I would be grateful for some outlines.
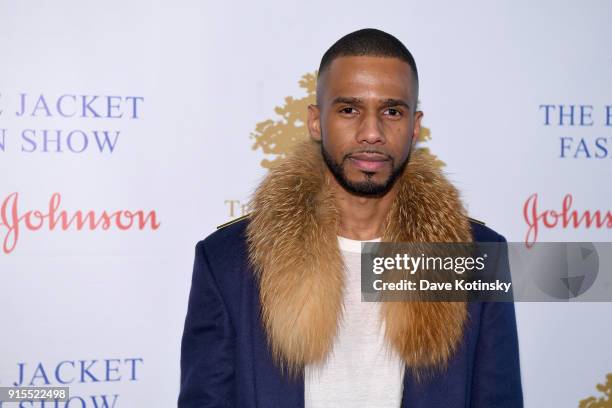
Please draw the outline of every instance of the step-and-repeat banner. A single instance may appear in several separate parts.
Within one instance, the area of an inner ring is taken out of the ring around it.
[[[232,3],[191,1],[21,2],[0,0],[0,304],[3,318],[0,333],[0,385],[70,386],[71,399],[58,407],[174,407],[179,387],[180,344],[196,242],[215,230],[215,226],[246,213],[249,196],[274,161],[283,157],[297,140],[307,137],[304,121],[307,105],[314,100],[315,72],[323,52],[342,35],[363,27],[376,27],[396,35],[413,52],[420,72],[420,105],[424,113],[424,144],[444,162],[444,170],[462,193],[470,214],[516,242],[579,241],[611,241],[612,155],[612,3],[556,1],[442,2],[254,2]],[[526,407],[591,407],[612,388],[611,303],[581,302],[578,296],[571,302],[516,304]],[[39,401],[22,407],[49,407]]]

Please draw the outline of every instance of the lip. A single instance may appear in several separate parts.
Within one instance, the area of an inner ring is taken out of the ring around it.
[[[348,158],[354,166],[361,170],[368,171],[376,171],[381,169],[385,167],[389,161],[388,157],[382,154],[378,153],[373,153],[364,152],[360,153],[351,154]]]

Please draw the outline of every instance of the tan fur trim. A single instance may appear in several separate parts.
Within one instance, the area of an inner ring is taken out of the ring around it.
[[[333,345],[342,312],[344,284],[343,279],[344,267],[337,240],[338,214],[331,189],[324,175],[325,166],[318,143],[309,140],[298,145],[293,153],[271,171],[258,188],[251,203],[253,209],[247,229],[249,259],[258,278],[263,322],[275,362],[292,374],[297,374],[306,364],[321,362],[326,358]],[[386,219],[383,242],[472,242],[469,222],[455,188],[447,181],[435,164],[434,158],[425,151],[417,149],[413,153],[404,173],[398,180],[398,194]],[[462,337],[466,317],[466,305],[462,302],[412,302],[383,302],[381,309],[388,341],[410,367],[415,369],[445,366]]]
[[[400,180],[398,195],[389,213],[383,241],[390,242],[472,242],[472,237],[469,222],[456,190],[445,178],[436,166],[432,156],[425,151],[415,150],[405,172]],[[467,308],[465,302],[383,302],[381,311],[385,324],[387,339],[410,368],[416,369],[432,367],[436,368],[445,367],[462,337],[464,325],[467,317]]]

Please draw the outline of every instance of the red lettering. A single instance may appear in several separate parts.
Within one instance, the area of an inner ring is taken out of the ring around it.
[[[19,241],[22,228],[27,231],[37,231],[46,227],[51,231],[58,229],[64,230],[73,229],[79,231],[86,229],[92,231],[101,229],[108,230],[114,227],[120,230],[136,229],[141,230],[147,229],[156,230],[160,227],[155,211],[150,211],[145,215],[143,210],[132,211],[128,210],[121,210],[110,213],[106,211],[97,214],[94,210],[83,211],[79,210],[70,213],[60,208],[62,198],[60,193],[53,193],[49,200],[48,212],[37,210],[29,210],[20,215],[19,194],[15,192],[8,195],[2,202],[0,209],[0,233],[4,233],[2,249],[5,254],[11,253],[16,247]]]
[[[561,211],[551,210],[538,211],[538,194],[534,193],[526,199],[523,209],[523,216],[528,227],[525,239],[526,246],[530,247],[537,241],[540,224],[544,227],[550,229],[554,228],[558,226],[565,228],[570,227],[576,229],[581,227],[588,228],[593,227],[597,229],[606,228],[612,228],[612,211],[607,211],[604,216],[602,210],[586,210],[580,213],[576,210],[571,208],[573,203],[573,196],[570,194],[566,194],[562,202]]]

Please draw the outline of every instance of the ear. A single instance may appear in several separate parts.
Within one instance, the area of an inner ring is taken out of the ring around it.
[[[311,138],[316,141],[321,141],[321,137],[320,114],[320,110],[318,106],[311,103],[308,107],[308,113],[307,124],[310,135]]]
[[[416,111],[414,115],[413,137],[412,138],[412,147],[414,147],[418,142],[420,138],[421,126],[421,120],[423,116],[423,112],[421,111]]]

